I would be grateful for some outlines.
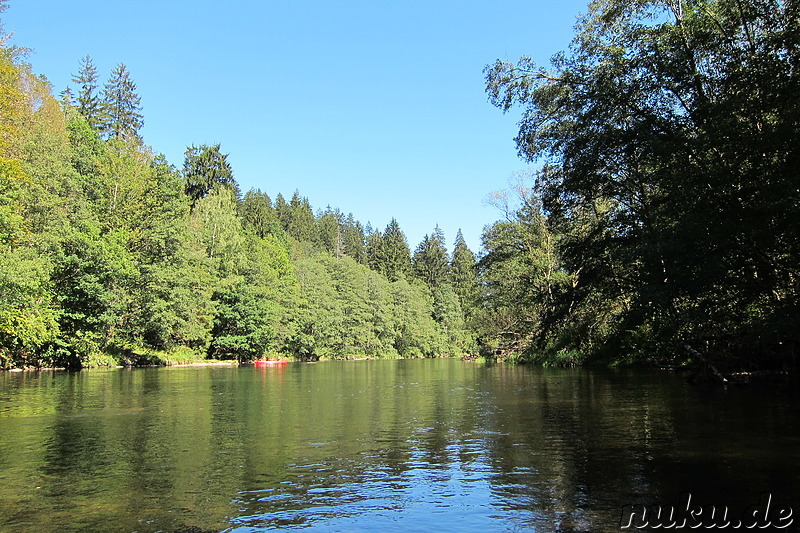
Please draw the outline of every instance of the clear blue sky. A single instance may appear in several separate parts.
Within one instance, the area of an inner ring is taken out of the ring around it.
[[[519,113],[504,114],[487,102],[482,69],[499,58],[513,61],[526,54],[543,64],[570,43],[577,14],[586,10],[586,0],[540,1],[381,1],[204,1],[12,0],[3,20],[15,43],[34,49],[28,61],[53,83],[55,94],[67,87],[83,56],[92,55],[103,83],[118,62],[126,63],[142,97],[145,142],[180,167],[186,145],[221,142],[243,191],[258,187],[274,198],[279,191],[288,199],[297,188],[316,210],[330,204],[381,230],[395,216],[413,248],[438,224],[445,232],[449,249],[459,227],[473,251],[478,251],[482,229],[501,215],[484,201],[490,192],[506,188],[511,175],[524,169],[513,142]]]

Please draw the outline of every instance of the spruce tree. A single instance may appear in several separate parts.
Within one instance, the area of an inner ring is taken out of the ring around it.
[[[144,125],[140,97],[136,92],[136,85],[130,77],[129,72],[124,64],[120,63],[114,70],[105,86],[103,94],[103,102],[105,106],[108,118],[104,128],[105,135],[110,138],[129,137],[138,137],[138,130]]]
[[[239,212],[242,222],[243,227],[263,239],[271,234],[276,235],[283,234],[282,230],[279,226],[275,212],[272,206],[271,200],[268,195],[258,190],[251,189],[244,196],[239,205]]]
[[[413,262],[413,271],[415,276],[424,281],[431,287],[437,287],[443,285],[448,281],[449,273],[449,265],[443,232],[437,225],[432,235],[426,235],[414,253]]]
[[[360,264],[366,264],[365,241],[364,227],[359,223],[350,212],[344,222],[343,233],[343,239],[344,253]]]
[[[108,118],[105,105],[98,92],[98,77],[97,70],[90,56],[88,55],[81,59],[80,69],[77,75],[73,75],[72,79],[74,83],[79,84],[76,101],[78,110],[94,131],[100,132],[105,129]]]
[[[183,174],[185,183],[185,191],[190,200],[193,209],[198,200],[204,197],[213,189],[222,187],[231,189],[237,198],[239,194],[238,185],[235,181],[232,168],[227,159],[229,154],[223,154],[219,143],[211,146],[205,145],[188,147],[185,153]]]
[[[291,223],[291,209],[281,193],[278,193],[275,200],[274,207],[277,218],[283,230],[288,232],[290,221]]]
[[[75,98],[71,88],[67,86],[64,90],[59,93],[59,95],[61,98],[61,103],[66,106],[71,106],[75,103]]]
[[[317,231],[316,222],[313,212],[308,199],[299,195],[299,191],[295,191],[289,203],[291,218],[288,233],[300,241],[305,241],[314,242]]]
[[[383,272],[382,266],[384,253],[383,251],[384,245],[383,236],[380,230],[373,230],[369,222],[366,229],[365,246],[366,262],[370,269],[377,272]]]
[[[474,254],[469,248],[466,243],[461,230],[459,229],[454,243],[454,247],[450,264],[450,278],[451,284],[458,298],[462,308],[466,312],[473,305],[477,297],[478,292],[476,262]]]
[[[73,93],[70,87],[66,87],[60,94],[59,92],[61,106],[66,120],[69,114],[69,110],[72,109],[75,103],[75,98]]]
[[[411,259],[409,247],[405,236],[399,226],[398,222],[393,218],[384,232],[382,237],[383,245],[381,250],[382,254],[379,261],[380,265],[379,270],[385,274],[390,281],[395,281],[405,277],[411,270]]]

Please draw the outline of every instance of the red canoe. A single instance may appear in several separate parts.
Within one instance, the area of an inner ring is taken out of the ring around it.
[[[253,363],[257,366],[278,365],[288,364],[288,360],[258,360]]]

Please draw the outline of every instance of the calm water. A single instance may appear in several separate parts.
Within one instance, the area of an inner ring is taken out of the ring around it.
[[[800,395],[791,387],[696,387],[669,373],[560,370],[468,363],[457,360],[391,360],[288,365],[282,368],[185,368],[0,374],[0,530],[17,532],[66,531],[217,531],[252,532],[277,528],[322,531],[619,531],[623,504],[677,504],[680,494],[687,491],[704,504],[725,505],[738,512],[757,502],[764,491],[790,504],[800,518]]]

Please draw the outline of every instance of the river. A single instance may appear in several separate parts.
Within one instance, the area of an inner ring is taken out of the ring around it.
[[[734,387],[688,385],[683,376],[659,371],[555,369],[473,363],[452,359],[299,363],[263,368],[248,366],[91,370],[74,373],[46,371],[0,374],[0,532],[164,531],[249,533],[277,528],[322,531],[529,531],[546,532],[621,531],[625,505],[678,506],[690,493],[693,504],[724,506],[736,517],[768,495],[773,505],[800,510],[800,393],[789,385]],[[800,513],[787,530],[800,523]]]

